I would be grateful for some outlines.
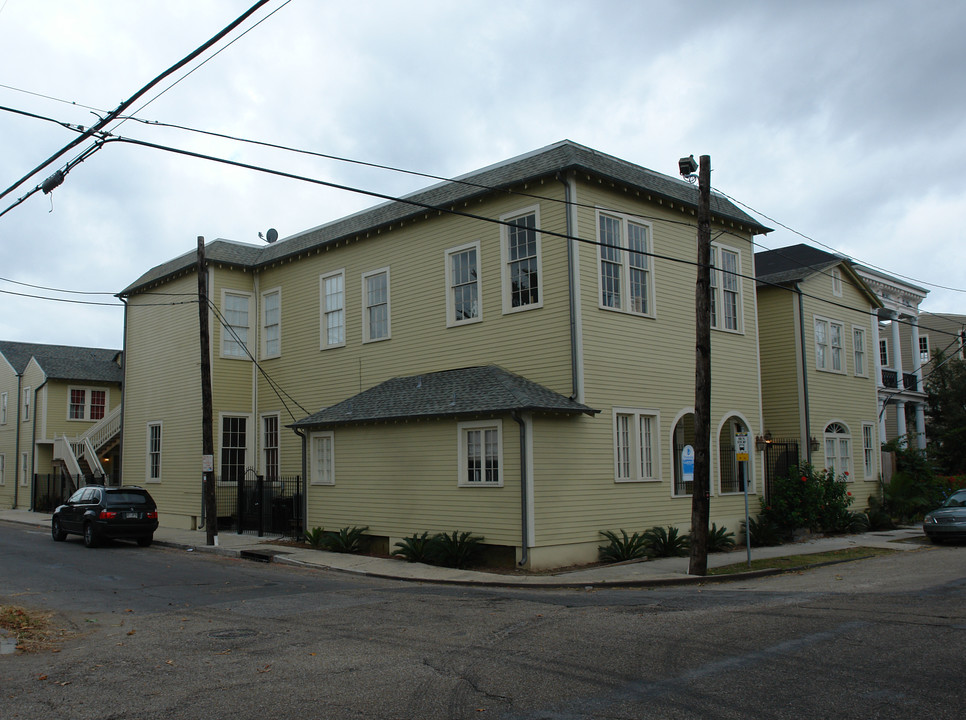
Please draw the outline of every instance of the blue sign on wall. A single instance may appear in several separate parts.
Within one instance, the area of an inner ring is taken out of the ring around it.
[[[693,482],[694,476],[694,450],[692,446],[686,445],[682,450],[682,468],[683,482]]]

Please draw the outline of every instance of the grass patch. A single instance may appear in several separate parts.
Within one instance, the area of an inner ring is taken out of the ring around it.
[[[21,607],[12,605],[0,605],[0,627],[16,638],[18,650],[28,652],[48,649],[55,641],[55,636],[60,637],[60,632],[50,627],[51,613],[46,613],[31,611]]]
[[[751,567],[745,562],[708,569],[708,575],[725,575],[760,570],[770,569],[787,570],[834,562],[844,562],[892,554],[902,551],[897,550],[863,547],[856,547],[847,549],[818,553],[752,560]]]

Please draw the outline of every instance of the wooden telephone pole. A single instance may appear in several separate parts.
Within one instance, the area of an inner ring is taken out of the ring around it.
[[[692,506],[689,575],[707,575],[707,548],[710,512],[710,422],[711,400],[711,254],[710,187],[711,159],[709,155],[701,155],[699,165],[698,183],[699,189],[697,251],[697,274],[695,304],[696,314],[695,398],[694,409],[694,477],[692,485]]]
[[[205,256],[205,242],[203,236],[198,236],[198,257],[197,261],[201,368],[202,410],[202,443],[203,447],[202,468],[206,537],[207,546],[217,545],[217,507],[214,484],[213,459],[212,400],[208,312],[207,274]]]

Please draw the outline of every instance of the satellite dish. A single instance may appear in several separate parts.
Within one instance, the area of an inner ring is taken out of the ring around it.
[[[278,231],[274,228],[270,228],[267,232],[266,241],[271,244],[278,240]]]

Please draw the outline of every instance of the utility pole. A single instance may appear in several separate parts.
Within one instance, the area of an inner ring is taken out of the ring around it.
[[[207,274],[205,255],[205,242],[203,236],[198,236],[197,263],[201,367],[202,409],[202,443],[203,447],[202,468],[206,537],[208,546],[217,545],[217,506],[215,494],[213,466],[212,396],[209,336]]]
[[[707,575],[707,548],[710,512],[710,435],[711,387],[711,255],[710,188],[711,158],[704,154],[700,158],[698,179],[699,193],[697,245],[697,275],[695,300],[696,316],[695,396],[694,411],[694,477],[692,485],[692,506],[689,575]]]

